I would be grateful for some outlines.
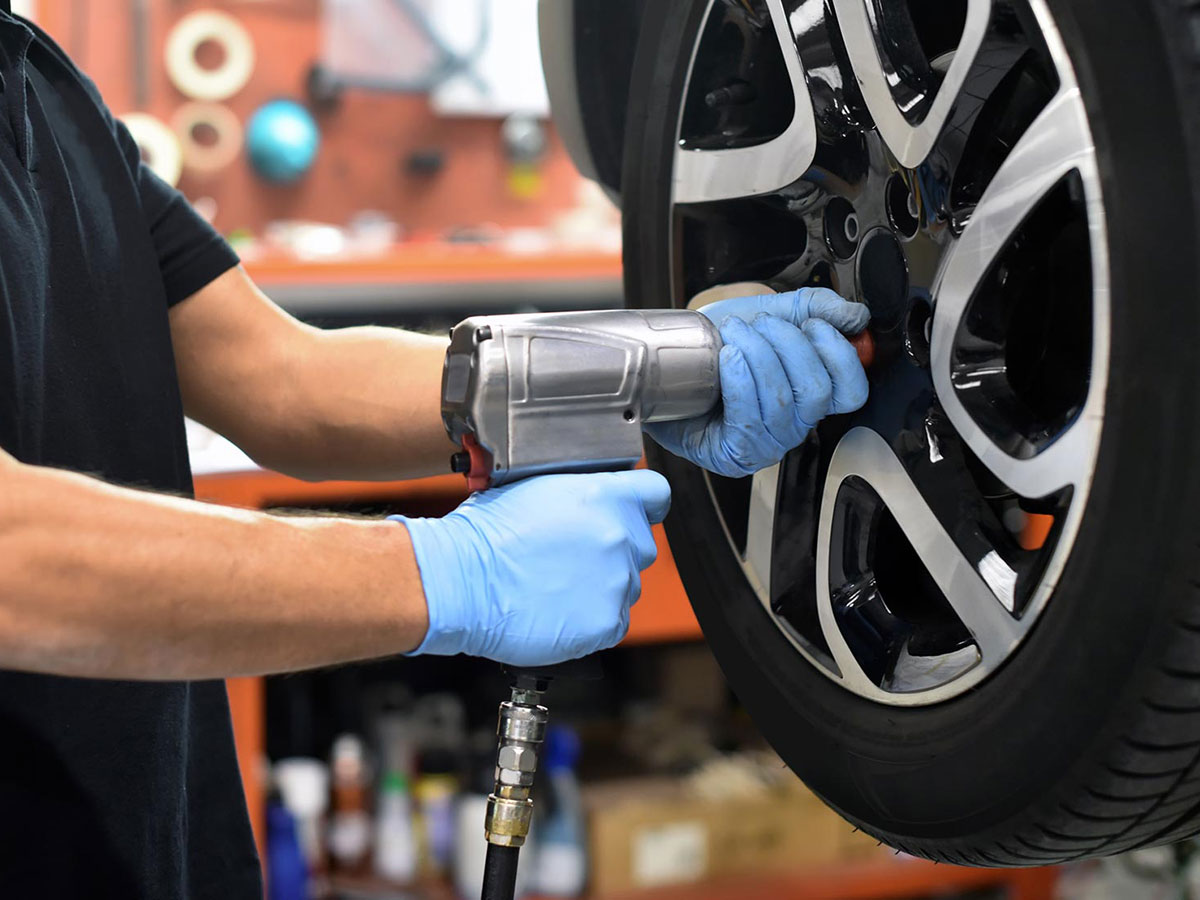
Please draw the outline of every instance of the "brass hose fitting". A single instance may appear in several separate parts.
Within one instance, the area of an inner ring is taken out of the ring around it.
[[[541,691],[514,687],[511,699],[500,704],[497,730],[498,748],[493,792],[489,795],[485,820],[485,835],[488,842],[499,846],[518,847],[523,845],[529,832],[533,807],[530,795],[537,767],[537,757],[544,739],[548,718],[548,709],[540,704]]]

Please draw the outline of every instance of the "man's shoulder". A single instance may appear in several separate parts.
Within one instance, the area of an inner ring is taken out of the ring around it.
[[[44,30],[34,22],[24,18],[13,16],[29,29],[33,37],[33,41],[59,65],[79,86],[91,101],[103,109],[104,103],[98,88],[94,83],[74,62],[66,51]]]

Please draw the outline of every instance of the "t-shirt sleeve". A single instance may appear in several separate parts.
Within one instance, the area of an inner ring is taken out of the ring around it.
[[[153,239],[169,305],[173,305],[197,292],[220,275],[239,264],[239,257],[224,239],[191,205],[183,195],[160,178],[142,161],[136,143],[124,125],[114,119],[114,126],[137,183],[141,205]]]

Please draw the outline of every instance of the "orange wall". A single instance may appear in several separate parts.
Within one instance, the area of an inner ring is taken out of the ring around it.
[[[525,201],[512,196],[505,185],[507,166],[500,151],[498,120],[444,119],[432,114],[424,97],[347,91],[341,108],[317,118],[322,134],[322,149],[313,170],[295,187],[274,187],[257,178],[243,157],[216,176],[185,175],[180,187],[193,199],[207,195],[217,201],[217,226],[226,232],[243,226],[257,230],[274,218],[305,218],[342,224],[360,209],[381,210],[414,231],[488,222],[510,225],[538,225],[572,204],[579,179],[556,137],[542,166],[544,188],[538,197]],[[256,44],[257,67],[251,82],[227,103],[243,123],[264,102],[283,97],[304,101],[304,78],[320,47],[319,4],[314,0],[259,0],[253,3],[198,3],[187,0],[147,0],[151,15],[149,112],[167,120],[186,99],[170,84],[162,64],[162,49],[168,31],[186,12],[211,6],[233,14],[248,28]],[[133,97],[132,3],[109,0],[53,0],[39,4],[40,22],[95,80],[116,114],[130,111]],[[440,174],[427,179],[404,173],[404,161],[412,150],[434,147],[446,151],[446,164]]]

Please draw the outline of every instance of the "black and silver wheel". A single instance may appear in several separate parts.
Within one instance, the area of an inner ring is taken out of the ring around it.
[[[667,530],[698,618],[733,687],[790,766],[848,819],[895,846],[932,858],[986,865],[1040,864],[1169,840],[1200,829],[1200,584],[1196,579],[1196,405],[1198,128],[1194,3],[1058,0],[666,0],[647,8],[631,86],[623,181],[627,292],[634,305],[678,305],[719,284],[758,280],[777,290],[822,284],[869,305],[876,348],[869,403],[858,413],[828,421],[778,466],[745,480],[719,479],[653,449],[651,460],[673,480],[676,502]]]

